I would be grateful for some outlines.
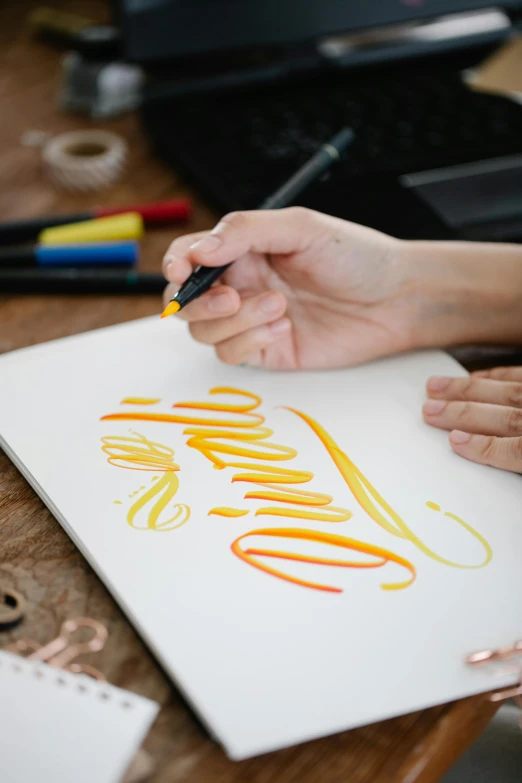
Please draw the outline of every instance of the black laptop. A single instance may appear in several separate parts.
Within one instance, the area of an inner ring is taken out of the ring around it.
[[[522,25],[522,0],[513,0],[494,7],[480,0],[119,0],[117,7],[128,59],[143,64],[150,76],[142,112],[143,125],[157,153],[185,177],[219,212],[256,207],[342,126],[352,127],[357,137],[344,162],[325,180],[309,188],[298,203],[406,238],[464,238],[476,240],[513,241],[522,240],[522,105],[512,99],[475,92],[466,84],[477,65]]]

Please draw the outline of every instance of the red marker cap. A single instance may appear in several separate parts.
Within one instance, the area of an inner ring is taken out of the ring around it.
[[[163,201],[136,204],[98,207],[94,211],[96,217],[104,217],[131,212],[140,214],[147,225],[156,224],[164,224],[187,221],[191,217],[192,211],[192,202],[188,199],[175,199]]]

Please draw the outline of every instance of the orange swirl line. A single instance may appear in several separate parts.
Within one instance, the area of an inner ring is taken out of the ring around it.
[[[214,515],[231,518],[242,517],[248,515],[249,511],[245,510],[228,507],[214,507],[208,512],[208,516]]]
[[[264,572],[289,582],[305,587],[328,592],[341,593],[342,589],[334,586],[317,583],[291,575],[256,560],[256,556],[266,556],[312,564],[331,565],[349,568],[358,568],[381,567],[390,562],[404,567],[410,574],[410,578],[404,582],[394,583],[381,583],[381,588],[385,590],[395,590],[405,588],[412,584],[416,577],[415,567],[407,560],[383,548],[343,536],[315,531],[290,528],[266,528],[251,531],[239,537],[232,543],[231,548],[234,554],[243,561]],[[364,553],[378,558],[379,562],[363,563],[351,561],[333,560],[275,550],[264,550],[256,548],[244,550],[240,547],[240,542],[252,535],[288,538],[320,543]]]

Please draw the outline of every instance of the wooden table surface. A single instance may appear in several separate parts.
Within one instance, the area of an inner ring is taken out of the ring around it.
[[[103,652],[83,658],[103,671],[111,683],[155,699],[163,705],[159,716],[144,745],[156,763],[152,783],[366,783],[432,783],[438,780],[487,724],[496,709],[481,696],[377,724],[240,763],[232,763],[200,727],[104,587],[54,518],[7,458],[0,451],[0,584],[15,588],[28,599],[27,620],[16,631],[0,633],[0,648],[26,635],[42,643],[56,636],[63,619],[81,615],[97,618],[109,628],[109,640]],[[22,135],[31,129],[53,133],[90,126],[88,118],[68,116],[59,112],[56,101],[61,53],[31,38],[24,19],[34,4],[25,0],[3,0],[0,16],[0,219],[78,210],[98,202],[91,197],[72,197],[56,191],[46,180],[40,168],[40,151],[22,145]],[[159,296],[122,297],[0,296],[0,352],[157,313],[161,305]],[[130,163],[119,183],[97,199],[105,204],[192,194],[189,188],[152,156],[134,115],[93,125],[121,133],[130,144]],[[143,242],[143,268],[158,271],[165,248],[178,232],[210,228],[217,217],[196,197],[194,218],[185,228],[150,231]],[[102,1],[49,3],[104,21],[107,9]],[[368,687],[379,687],[379,672]]]

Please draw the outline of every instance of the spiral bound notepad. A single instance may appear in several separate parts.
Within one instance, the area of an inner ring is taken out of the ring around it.
[[[0,651],[0,780],[4,783],[27,783],[34,780],[59,783],[119,783],[124,775],[156,716],[159,706],[154,702],[110,685],[37,662],[23,659],[9,653]]]

